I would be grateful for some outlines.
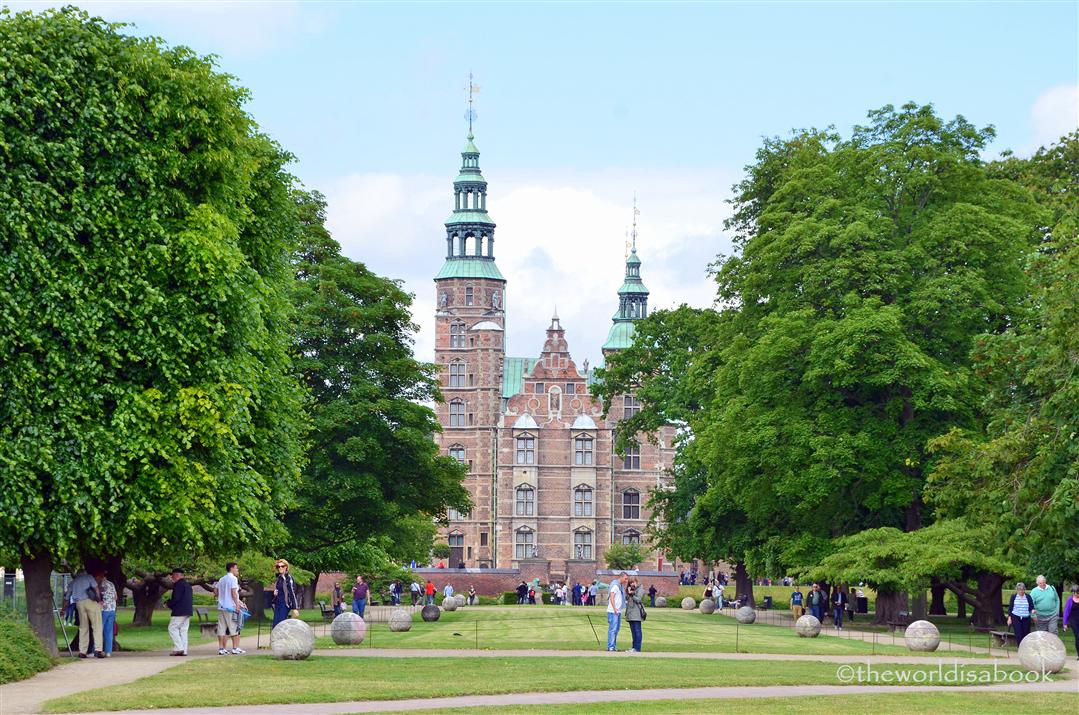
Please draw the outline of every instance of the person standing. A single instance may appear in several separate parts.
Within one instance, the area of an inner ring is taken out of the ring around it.
[[[824,619],[824,611],[826,603],[826,599],[824,593],[822,592],[818,583],[814,583],[808,597],[808,603],[811,614],[815,617],[822,623]]]
[[[611,652],[615,651],[617,638],[621,623],[622,612],[625,607],[625,595],[624,590],[628,582],[628,574],[622,572],[610,585],[607,609],[608,629],[608,637],[607,650]]]
[[[436,590],[435,586],[432,581],[428,579],[425,585],[425,605],[434,605],[434,597]]]
[[[450,598],[454,596],[455,591],[453,585],[448,582],[444,587],[443,592],[444,598]]]
[[[104,572],[97,572],[95,576],[101,595],[101,613],[103,640],[103,651],[104,657],[109,658],[113,650],[116,625],[117,593],[114,584],[106,578]]]
[[[1035,630],[1047,631],[1056,635],[1058,631],[1058,624],[1060,612],[1060,598],[1053,586],[1048,585],[1044,576],[1039,574],[1036,579],[1037,586],[1031,590],[1030,595],[1034,603],[1035,611],[1035,618],[1032,625]]]
[[[94,657],[105,658],[102,649],[104,641],[102,633],[101,598],[97,580],[84,570],[76,575],[71,588],[71,602],[75,604],[79,625],[79,658],[86,658],[90,645],[91,635],[93,636],[94,650]]]
[[[594,606],[598,604],[598,582],[594,580],[590,586],[588,590],[588,605]]]
[[[517,601],[517,605],[523,605],[527,602],[528,587],[526,583],[522,580],[516,589]]]
[[[295,584],[290,572],[290,566],[287,560],[279,559],[275,564],[275,569],[277,574],[273,594],[273,617],[272,626],[276,627],[280,622],[289,618],[290,611],[299,609],[299,605],[295,590]]]
[[[470,585],[468,592],[468,605],[476,605],[478,600],[478,596],[474,585]]]
[[[791,592],[790,601],[790,608],[793,618],[796,620],[804,614],[804,595],[795,584],[794,590]]]
[[[642,651],[643,633],[643,622],[645,618],[645,611],[642,601],[638,582],[634,581],[629,584],[627,591],[625,617],[630,626],[632,638],[632,646],[629,652],[638,653]]]
[[[230,654],[241,655],[247,652],[240,647],[241,616],[240,612],[241,604],[238,579],[239,570],[237,562],[227,562],[226,567],[226,574],[222,576],[214,586],[214,590],[218,603],[218,624],[217,631],[219,646],[219,655],[225,655]],[[230,637],[232,642],[232,650],[226,648]]]
[[[848,595],[846,592],[845,587],[837,586],[833,592],[831,598],[833,622],[837,630],[842,630],[842,620],[846,606],[849,601]]]
[[[335,582],[332,597],[333,611],[335,616],[340,615],[343,611],[343,590],[340,582]]]
[[[658,592],[653,583],[648,590],[649,603],[650,607],[655,607],[655,599]]]
[[[369,587],[362,575],[357,575],[355,584],[352,589],[352,611],[362,618],[364,615],[369,593]]]
[[[171,596],[166,603],[171,612],[168,631],[173,644],[172,656],[186,656],[188,649],[188,635],[190,618],[193,614],[193,593],[192,588],[185,578],[184,571],[178,567],[171,572],[171,579],[173,584]]]
[[[1075,641],[1077,656],[1079,659],[1079,584],[1072,586],[1070,597],[1065,601],[1064,610],[1064,632],[1071,630]]]
[[[717,580],[713,587],[714,600],[718,609],[719,607],[721,610],[724,606],[724,599],[723,594],[725,589],[724,585]]]
[[[420,598],[421,588],[420,584],[416,581],[414,579],[410,586],[410,593],[412,604],[412,606],[416,606],[418,603]]]
[[[1020,582],[1015,587],[1016,591],[1009,600],[1007,624],[1013,628],[1017,647],[1031,630],[1032,617],[1035,611],[1034,602],[1030,595],[1025,592],[1025,584]]]

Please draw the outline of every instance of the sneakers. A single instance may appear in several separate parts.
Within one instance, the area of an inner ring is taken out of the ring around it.
[[[229,654],[228,650],[224,648],[219,648],[218,653],[218,654],[223,656]]]
[[[231,653],[235,655],[241,655],[246,653],[246,650],[238,647],[231,650]]]

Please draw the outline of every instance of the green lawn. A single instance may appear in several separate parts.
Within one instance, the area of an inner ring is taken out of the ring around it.
[[[583,705],[550,705],[509,708],[504,706],[458,709],[424,710],[425,715],[533,715],[538,711],[546,715],[575,715],[583,711],[593,715],[621,715],[629,709],[672,715],[695,715],[712,712],[728,715],[759,715],[763,713],[778,715],[804,715],[808,713],[828,713],[845,712],[864,713],[885,712],[909,715],[938,715],[942,713],[977,713],[981,715],[1012,715],[1025,712],[1036,712],[1040,715],[1074,715],[1078,707],[1076,695],[1067,693],[986,693],[923,692],[914,694],[890,694],[793,697],[786,698],[720,699],[696,700],[691,702],[668,700],[661,701],[590,703]]]
[[[412,630],[404,633],[391,633],[385,624],[371,623],[363,647],[387,648],[528,649],[605,650],[607,625],[603,608],[578,608],[554,606],[529,606],[498,609],[473,608],[443,613],[438,622],[425,623],[416,614]],[[644,649],[648,651],[776,653],[847,655],[872,654],[910,655],[900,635],[894,642],[891,635],[881,635],[877,644],[849,638],[850,633],[826,630],[816,639],[799,638],[790,626],[775,626],[762,623],[739,627],[732,618],[726,616],[652,609],[644,626]],[[617,641],[622,649],[630,646],[630,629],[624,623]],[[333,648],[334,644],[328,635],[317,639],[318,648]]]
[[[305,661],[279,661],[267,656],[213,658],[189,662],[129,684],[95,690],[46,702],[46,712],[67,712],[184,706],[188,707],[220,705],[224,686],[230,706],[282,703],[303,703],[524,692],[557,692],[603,688],[734,686],[815,684],[840,684],[836,664],[801,661],[654,659],[644,663],[627,654],[598,654],[586,657],[544,658],[501,657],[495,658],[454,657],[452,664],[445,659],[356,658],[315,656]],[[894,672],[935,671],[936,666],[883,666]],[[965,666],[977,673],[992,666]],[[1002,672],[1015,669],[1009,666],[998,666]]]

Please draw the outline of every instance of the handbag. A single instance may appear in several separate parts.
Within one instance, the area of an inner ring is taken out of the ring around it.
[[[300,615],[300,611],[297,609],[291,609],[288,613],[288,617],[291,619],[299,619]]]
[[[647,612],[642,602],[639,607],[640,607],[641,615],[641,620],[642,622],[646,620],[647,618]]]

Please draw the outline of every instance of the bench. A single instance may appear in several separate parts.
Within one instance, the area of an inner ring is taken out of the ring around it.
[[[990,636],[992,636],[994,645],[1002,648],[1015,643],[1015,637],[1013,633],[1009,631],[988,630]]]
[[[911,624],[910,614],[906,612],[899,612],[897,620],[888,621],[887,624],[890,632],[895,632],[901,628],[905,628]]]
[[[216,619],[210,619],[209,610],[207,607],[196,607],[194,610],[201,637],[207,635],[213,638],[216,634],[217,623]]]
[[[334,612],[332,608],[328,608],[325,601],[319,601],[318,604],[322,617],[325,622],[332,622],[335,616]]]

